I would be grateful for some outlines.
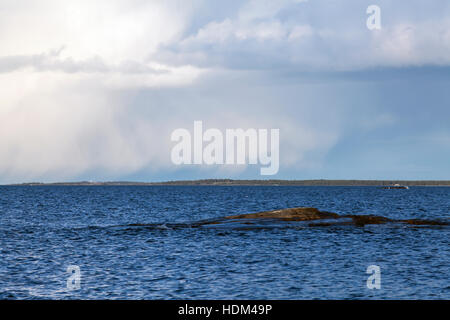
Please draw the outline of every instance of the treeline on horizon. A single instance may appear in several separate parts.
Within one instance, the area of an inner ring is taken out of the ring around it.
[[[172,185],[208,185],[227,186],[239,185],[278,186],[389,186],[395,184],[407,186],[450,186],[450,180],[329,180],[325,179],[307,180],[277,180],[273,179],[269,180],[244,180],[222,179],[201,179],[199,180],[182,180],[159,182],[143,182],[121,181],[97,182],[90,181],[70,182],[57,182],[51,183],[33,182],[17,184],[11,184],[14,185],[39,186],[44,185],[50,185],[55,186],[60,185],[67,186],[74,185],[103,186],[112,185],[119,186]]]

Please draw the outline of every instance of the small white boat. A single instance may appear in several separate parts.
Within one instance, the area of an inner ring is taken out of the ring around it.
[[[409,187],[407,186],[402,185],[398,184],[393,184],[395,185],[388,186],[384,186],[383,189],[409,189]]]

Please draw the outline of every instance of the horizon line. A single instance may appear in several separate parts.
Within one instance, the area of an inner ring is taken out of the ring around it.
[[[122,186],[152,185],[293,185],[316,186],[324,185],[325,186],[352,186],[365,185],[369,186],[399,184],[425,186],[450,186],[450,180],[422,179],[417,180],[403,179],[236,179],[222,178],[218,179],[212,178],[206,179],[175,180],[157,181],[131,181],[121,180],[99,181],[90,180],[72,181],[41,182],[37,181],[31,182],[25,182],[2,184],[0,186],[31,186],[62,185],[89,185],[93,186],[112,185]]]

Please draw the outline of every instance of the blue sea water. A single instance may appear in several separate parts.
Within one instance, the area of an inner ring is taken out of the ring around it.
[[[450,211],[450,187],[412,187],[408,190],[386,190],[373,187],[201,186],[1,186],[0,194],[0,299],[450,299],[449,226],[414,227],[402,225],[386,225],[307,227],[291,222],[263,224],[258,227],[244,227],[231,224],[194,227],[191,222],[231,215],[291,207],[307,206],[343,214],[375,214],[397,219],[416,218],[448,220]],[[366,272],[368,265],[378,265],[381,271],[381,289],[367,289],[366,282],[369,276]],[[66,268],[71,265],[78,265],[81,273],[79,290],[70,290],[66,283],[70,275]]]

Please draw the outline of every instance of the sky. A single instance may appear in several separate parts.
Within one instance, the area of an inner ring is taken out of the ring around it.
[[[213,178],[251,179],[450,179],[450,2],[446,0],[423,1],[351,0],[343,1],[321,0],[177,1],[111,0],[43,1],[0,0],[0,184],[39,181],[156,181]],[[195,120],[202,120],[204,128],[275,128],[280,129],[280,168],[276,175],[262,177],[258,165],[174,165],[171,161],[171,132],[178,128],[192,129]],[[381,29],[369,30],[366,25],[368,5],[380,6]]]

